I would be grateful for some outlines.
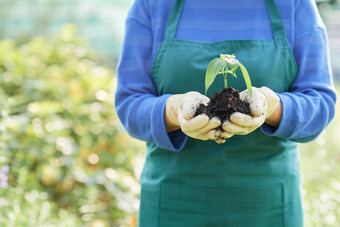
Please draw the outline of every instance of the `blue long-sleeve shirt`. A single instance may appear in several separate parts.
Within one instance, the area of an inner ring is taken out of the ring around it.
[[[265,134],[299,142],[307,142],[317,137],[328,124],[334,116],[336,96],[333,84],[330,65],[326,29],[319,15],[314,0],[275,0],[282,18],[288,42],[294,54],[298,68],[298,75],[289,92],[278,94],[281,100],[283,109],[281,123],[277,129],[265,124],[260,128]],[[181,150],[186,142],[186,135],[179,130],[168,134],[165,127],[164,114],[166,101],[170,94],[159,96],[153,83],[152,76],[152,65],[156,54],[163,40],[167,20],[175,0],[135,0],[129,12],[126,22],[126,33],[122,53],[118,67],[118,85],[116,93],[116,110],[121,121],[131,136],[157,145],[163,148],[175,151]],[[273,39],[271,26],[264,0],[185,0],[184,6],[175,38],[203,42],[215,42],[225,40],[257,39],[268,40]]]

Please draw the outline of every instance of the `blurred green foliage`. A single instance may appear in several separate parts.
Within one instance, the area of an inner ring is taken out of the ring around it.
[[[114,110],[115,74],[107,67],[99,65],[93,60],[93,55],[82,39],[76,36],[75,26],[67,25],[59,36],[53,39],[35,38],[20,47],[13,40],[5,40],[0,43],[0,166],[9,165],[8,188],[0,188],[0,226],[135,226],[138,206],[139,183],[137,177],[140,170],[140,144],[129,138],[122,128]]]
[[[0,0],[0,39],[15,39],[17,43],[25,43],[33,37],[39,36],[50,37],[57,34],[65,23],[71,23],[76,25],[79,33],[98,54],[96,59],[106,63],[114,67],[119,55],[125,30],[124,23],[128,8],[132,0],[61,0]]]
[[[336,106],[336,114],[334,119],[322,134],[313,142],[304,144],[300,144],[302,169],[304,207],[306,227],[340,226],[340,164],[340,115],[338,114],[340,110],[339,101]],[[340,94],[340,88],[338,85],[337,88],[338,94]]]

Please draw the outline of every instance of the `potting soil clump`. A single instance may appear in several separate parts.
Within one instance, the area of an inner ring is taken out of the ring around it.
[[[202,103],[197,110],[195,116],[204,113],[210,118],[217,117],[222,121],[229,119],[231,114],[235,112],[240,112],[245,114],[250,115],[250,110],[249,103],[240,99],[240,95],[238,91],[231,87],[228,87],[223,89],[220,93],[216,93],[210,97],[210,101],[206,107]]]

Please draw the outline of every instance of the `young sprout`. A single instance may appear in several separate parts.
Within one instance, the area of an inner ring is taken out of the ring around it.
[[[207,68],[205,79],[205,94],[207,94],[207,91],[214,81],[217,75],[222,74],[224,78],[224,86],[227,87],[227,74],[229,73],[233,75],[235,77],[237,77],[235,72],[239,66],[240,68],[247,87],[249,93],[252,98],[252,90],[251,81],[248,73],[246,69],[235,57],[235,55],[224,54],[220,54],[220,58],[216,58],[212,60],[209,64]]]

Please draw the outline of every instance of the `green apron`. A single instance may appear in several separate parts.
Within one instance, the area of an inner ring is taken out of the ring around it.
[[[141,201],[139,217],[139,227],[168,226],[178,227],[183,226],[207,226],[282,227],[298,227],[303,226],[303,216],[300,191],[300,176],[299,157],[296,143],[280,138],[267,136],[258,129],[244,137],[236,135],[231,138],[223,145],[217,144],[213,141],[204,141],[188,138],[186,145],[180,152],[173,152],[159,147],[152,143],[148,143],[146,160],[141,177]],[[171,12],[166,28],[164,40],[154,60],[152,77],[159,95],[183,93],[190,91],[197,91],[204,94],[204,85],[206,67],[212,59],[218,57],[222,53],[234,54],[248,69],[253,85],[257,87],[266,86],[277,92],[284,92],[289,90],[297,74],[296,62],[286,39],[285,33],[280,15],[274,0],[265,0],[271,23],[274,40],[229,40],[211,43],[203,43],[177,39],[175,35],[184,0],[177,0]],[[240,91],[246,89],[244,81],[240,75],[238,79],[228,77],[228,85]],[[223,87],[223,80],[220,76],[209,89],[210,93],[220,91]]]

